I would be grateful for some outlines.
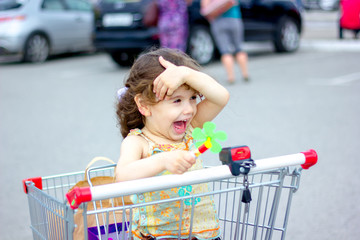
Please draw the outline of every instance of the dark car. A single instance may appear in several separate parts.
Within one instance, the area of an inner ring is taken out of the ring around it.
[[[158,32],[156,27],[146,27],[142,22],[143,14],[147,5],[151,0],[101,0],[95,9],[95,29],[93,39],[95,47],[99,50],[108,52],[114,61],[120,65],[127,65],[131,63],[134,55],[151,46],[159,44]],[[278,52],[292,52],[297,50],[299,46],[299,42],[302,29],[302,20],[301,13],[298,8],[292,0],[241,0],[241,10],[244,22],[245,36],[245,41],[270,41],[274,43],[275,50]],[[189,13],[189,24],[188,53],[201,64],[207,64],[216,56],[217,50],[209,29],[209,23],[200,13],[200,0],[194,0],[192,4],[188,9]]]

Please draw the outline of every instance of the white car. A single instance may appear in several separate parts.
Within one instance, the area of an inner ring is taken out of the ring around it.
[[[319,5],[322,10],[331,11],[335,10],[339,8],[339,0],[320,0],[319,3]]]
[[[339,9],[339,0],[296,0],[298,1],[302,1],[302,5],[306,8],[304,9],[319,9],[327,11],[333,11]]]
[[[30,62],[43,62],[51,55],[72,52],[88,51],[92,49],[92,32],[94,23],[93,8],[90,2],[83,0],[0,0],[0,56],[11,55],[21,55],[23,61]]]

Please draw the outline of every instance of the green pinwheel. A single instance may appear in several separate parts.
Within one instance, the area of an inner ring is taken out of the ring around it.
[[[194,152],[195,156],[197,157],[204,152],[209,149],[214,153],[219,153],[222,149],[221,145],[215,140],[225,141],[227,139],[227,135],[224,131],[220,131],[214,132],[216,127],[215,123],[211,122],[205,122],[203,126],[203,130],[199,128],[195,128],[192,133],[192,136],[195,141],[195,146],[198,148]],[[188,186],[180,187],[178,193],[180,197],[190,196],[192,191],[192,186],[190,185]],[[195,205],[201,201],[201,198],[197,197],[193,198],[186,198],[185,202],[184,200],[185,205],[189,206],[193,204]],[[195,201],[192,203],[192,199]]]
[[[219,131],[215,132],[216,126],[216,124],[212,122],[205,122],[203,126],[203,129],[197,128],[193,129],[192,136],[195,141],[195,146],[198,148],[196,153],[194,154],[197,156],[209,149],[214,153],[219,153],[222,149],[221,145],[217,142],[217,140],[224,141],[227,139],[227,134],[223,131]]]

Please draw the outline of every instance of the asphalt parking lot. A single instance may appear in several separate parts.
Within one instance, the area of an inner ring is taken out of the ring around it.
[[[255,159],[298,152],[313,148],[319,152],[319,162],[315,167],[303,173],[299,190],[293,200],[287,238],[296,240],[311,239],[336,239],[357,240],[359,235],[359,181],[357,176],[359,171],[357,152],[359,148],[359,91],[360,75],[358,66],[360,42],[349,37],[343,40],[337,40],[336,24],[337,12],[305,12],[304,32],[299,51],[294,54],[282,54],[267,53],[267,46],[246,45],[251,55],[249,65],[253,78],[250,84],[240,82],[228,87],[231,92],[231,102],[217,120],[218,127],[231,133],[227,144],[232,145],[242,143],[249,145]],[[3,195],[0,199],[0,218],[1,240],[31,239],[30,220],[26,197],[21,188],[21,180],[27,177],[43,176],[81,170],[93,156],[104,155],[116,160],[121,139],[114,123],[113,106],[115,94],[127,72],[128,68],[117,68],[105,54],[90,54],[77,57],[59,58],[42,64],[9,64],[0,66],[0,137],[0,169]],[[220,62],[215,62],[203,68],[222,82],[224,76]],[[219,164],[218,159],[212,156],[213,163]]]

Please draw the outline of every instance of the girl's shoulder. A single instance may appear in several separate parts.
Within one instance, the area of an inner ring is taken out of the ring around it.
[[[140,129],[134,129],[130,131],[130,132],[124,139],[122,143],[122,145],[130,146],[136,146],[136,148],[141,149],[147,149],[147,145],[148,145],[147,141],[142,137]]]
[[[124,138],[123,142],[139,142],[139,143],[143,141],[143,137],[141,137],[141,130],[139,129],[132,129],[134,130],[130,130],[129,134]]]
[[[145,140],[145,142],[153,143],[152,140],[147,137],[146,136],[141,130],[142,129],[135,128],[137,129],[134,129],[130,130],[129,135],[128,133],[127,137],[134,136],[138,136],[136,137],[143,139],[141,140]]]

